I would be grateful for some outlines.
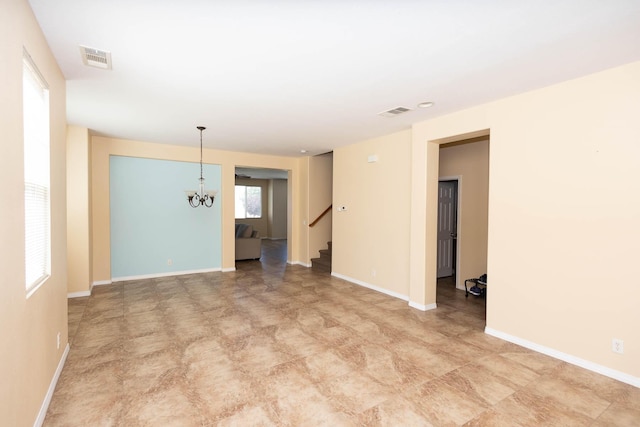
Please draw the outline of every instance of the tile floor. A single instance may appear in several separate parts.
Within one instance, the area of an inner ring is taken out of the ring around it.
[[[92,297],[69,300],[69,332],[71,348],[48,411],[44,426],[456,426],[640,426],[640,390],[484,334],[484,301],[457,290],[445,281],[438,286],[438,309],[424,312],[409,308],[405,302],[300,266],[288,266],[280,260],[283,248],[276,248],[260,261],[239,262],[234,273],[214,273],[125,282],[95,288]]]

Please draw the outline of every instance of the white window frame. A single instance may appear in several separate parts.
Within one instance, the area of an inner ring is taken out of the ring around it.
[[[244,216],[237,216],[238,211],[237,194],[236,197],[235,219],[261,219],[263,216],[264,209],[262,201],[263,194],[262,196],[263,187],[259,185],[254,185],[236,184],[235,187],[236,194],[239,187],[244,188],[245,196],[246,201],[246,192],[247,188],[252,187],[258,188],[260,191],[260,216],[256,217],[247,217],[247,205],[244,206]]]
[[[24,48],[23,55],[23,108],[25,215],[25,286],[28,299],[51,275],[50,176],[50,119],[49,86],[32,59],[28,52]]]

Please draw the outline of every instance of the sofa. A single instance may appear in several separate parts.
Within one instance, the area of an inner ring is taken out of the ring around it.
[[[259,259],[261,256],[261,239],[257,230],[254,230],[252,225],[240,223],[236,223],[235,226],[235,260]]]

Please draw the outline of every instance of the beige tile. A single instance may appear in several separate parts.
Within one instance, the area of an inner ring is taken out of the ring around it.
[[[523,349],[520,351],[515,352],[509,351],[501,351],[500,353],[502,357],[512,360],[539,374],[546,374],[551,372],[562,365],[564,362],[546,355],[529,350]]]
[[[135,397],[140,394],[163,388],[179,379],[183,374],[179,360],[174,351],[167,350],[152,353],[139,357],[128,360],[124,363],[123,385],[127,395],[131,397]]]
[[[514,418],[498,412],[492,408],[485,411],[470,421],[464,424],[464,427],[486,427],[488,426],[493,427],[522,427],[522,424],[520,424]]]
[[[408,400],[413,403],[423,416],[431,423],[435,425],[461,425],[473,419],[490,406],[481,401],[475,401],[469,398],[467,394],[451,386],[441,379],[436,379],[420,386],[415,389],[408,390],[402,395]]]
[[[640,402],[637,402],[634,407],[626,405],[623,403],[619,403],[615,402],[610,406],[601,414],[593,425],[595,427],[615,426],[622,427],[637,427],[640,423]]]
[[[592,424],[594,420],[586,415],[574,411],[563,405],[559,405],[555,399],[537,396],[527,391],[522,390],[517,392],[495,405],[494,409],[501,417],[516,420],[520,425],[528,427],[546,426],[553,427],[558,426],[569,427],[588,426]]]
[[[500,377],[492,374],[490,371],[480,368],[473,364],[469,364],[443,375],[440,380],[464,393],[470,402],[477,402],[488,405],[493,405],[497,403],[515,392],[510,381],[506,381]]]
[[[534,395],[553,400],[559,405],[565,406],[576,412],[586,415],[594,419],[598,417],[609,406],[611,402],[599,398],[596,394],[589,390],[582,388],[573,386],[562,379],[550,375],[542,378],[534,383],[529,385],[526,390]]]
[[[278,420],[269,415],[268,411],[263,408],[262,405],[258,406],[253,406],[247,405],[232,415],[217,422],[217,427],[242,427],[246,426],[265,427],[275,427],[279,425]]]
[[[426,427],[438,425],[430,423],[415,406],[415,405],[408,400],[401,397],[395,397],[374,406],[357,415],[358,425],[365,426],[405,426]]]
[[[340,408],[341,411],[352,415],[360,413],[389,399],[395,394],[395,391],[388,389],[367,375],[357,372],[352,372],[340,377],[335,377],[318,385],[321,393],[329,399],[334,407]]]
[[[394,346],[397,353],[404,359],[412,363],[412,365],[429,375],[438,377],[466,364],[464,360],[455,357],[447,353],[439,352],[435,346],[424,343],[420,343],[413,340],[405,340],[398,343]]]
[[[304,370],[314,382],[323,382],[339,376],[345,375],[353,370],[349,363],[340,357],[338,349],[328,349],[317,353],[300,360]]]
[[[485,369],[492,374],[500,378],[507,384],[511,384],[510,387],[516,389],[527,385],[533,381],[539,379],[540,375],[528,368],[516,362],[498,355],[490,355],[477,360],[475,363],[478,369]]]
[[[640,389],[631,386],[591,371],[586,370],[576,366],[561,362],[557,367],[550,375],[561,380],[570,387],[577,389],[585,390],[604,400],[611,402],[618,400],[626,400],[626,398],[635,395],[637,404],[640,406]]]
[[[484,299],[468,298],[445,280],[438,285],[437,309],[425,312],[409,308],[405,302],[301,266],[290,266],[281,261],[237,263],[236,272],[216,272],[127,282],[96,288],[92,296],[68,301],[70,350],[44,425],[185,426],[239,425],[290,426],[411,425],[528,426],[633,425],[640,415],[640,390],[484,334]]]
[[[286,325],[288,326],[277,328],[274,334],[274,338],[281,348],[290,354],[303,357],[325,351],[327,348],[326,344],[306,333],[299,327]]]
[[[58,394],[53,396],[43,426],[49,427],[64,426],[117,426],[122,425],[123,417],[123,409],[125,401],[120,393],[112,391],[98,392],[86,395],[79,399],[66,395]]]
[[[128,339],[124,343],[125,356],[128,358],[138,358],[155,352],[168,350],[174,346],[175,338],[166,332],[161,330],[144,336]]]
[[[190,395],[179,383],[174,385],[155,390],[134,397],[130,396],[125,408],[122,425],[133,426],[197,426],[209,424],[206,412],[202,411],[198,404],[190,401]]]
[[[241,343],[231,355],[232,360],[237,364],[239,368],[245,372],[258,372],[272,368],[277,365],[294,359],[297,355],[287,352],[287,349],[280,346],[272,339],[268,337],[257,335],[253,335],[242,340]]]

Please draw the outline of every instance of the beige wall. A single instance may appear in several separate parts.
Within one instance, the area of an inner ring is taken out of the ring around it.
[[[439,159],[439,177],[459,177],[458,186],[459,201],[458,212],[458,250],[456,278],[457,288],[464,289],[464,279],[476,277],[487,272],[488,208],[489,141],[486,137],[477,140],[460,144],[456,143],[440,146]]]
[[[311,157],[309,164],[310,168],[309,175],[309,223],[315,221],[332,203],[333,153],[325,154]],[[320,257],[319,250],[328,248],[328,243],[332,238],[332,219],[333,211],[329,211],[326,215],[321,218],[314,226],[308,228],[309,236],[309,254],[310,258]]]
[[[294,263],[298,263],[306,266],[310,266],[309,261],[310,258],[308,245],[309,239],[308,227],[309,219],[309,170],[310,157],[303,157],[299,163],[300,170],[297,186],[289,186],[289,208],[288,221],[292,224],[291,229],[299,228],[300,232],[295,237],[289,234],[288,245],[292,243],[298,246],[299,250],[299,257],[295,260],[289,258],[287,262]],[[292,178],[291,171],[287,179],[291,182]]]
[[[90,212],[90,171],[89,167],[90,151],[90,138],[88,129],[75,126],[67,126],[67,258],[68,294],[72,296],[86,295],[92,282],[91,265]]]
[[[409,292],[409,236],[413,231],[410,226],[410,182],[411,131],[407,130],[336,149],[333,155],[333,273],[385,291],[406,298]],[[368,159],[372,155],[376,155],[379,161],[370,163]],[[347,207],[346,211],[337,211],[342,206]]]
[[[110,270],[109,163],[109,155],[116,155],[193,162],[199,159],[199,148],[158,144],[136,141],[124,140],[94,136],[91,143],[91,171],[92,203],[93,283],[109,282],[111,278]],[[233,270],[235,266],[235,239],[234,228],[235,221],[234,202],[235,166],[281,169],[290,171],[291,192],[289,196],[295,199],[303,198],[304,194],[299,188],[304,188],[306,168],[303,166],[305,159],[273,156],[205,149],[203,153],[203,163],[218,164],[222,166],[222,183],[221,196],[215,199],[222,204],[222,270]],[[298,218],[307,216],[304,204],[296,203],[290,214],[292,220],[289,235],[294,236],[288,243],[288,254],[295,261],[303,258],[300,236],[301,231]]]
[[[0,236],[0,329],[3,343],[0,347],[0,423],[9,426],[25,426],[34,424],[67,343],[67,314],[66,301],[67,285],[66,262],[66,156],[65,81],[51,53],[26,0],[3,1],[0,16],[0,124],[2,131],[2,154],[0,158]],[[24,264],[24,198],[22,89],[23,45],[28,51],[49,85],[50,93],[51,159],[51,277],[30,297],[26,299]],[[57,350],[56,341],[58,331],[61,336],[61,346]]]
[[[287,239],[287,210],[288,205],[287,198],[287,190],[288,182],[284,179],[271,179],[269,189],[270,194],[269,205],[269,231],[270,229],[269,237],[276,239]]]
[[[640,334],[636,333],[640,320],[633,270],[640,248],[640,170],[640,146],[637,142],[640,134],[640,61],[627,65],[424,122],[414,126],[414,145],[426,147],[437,145],[429,141],[447,141],[491,129],[489,204],[488,274],[490,278],[487,321],[489,331],[622,373],[640,385]],[[613,337],[625,340],[625,353],[621,355],[610,351]],[[414,192],[426,192],[428,183],[415,181]],[[423,281],[427,290],[435,286],[428,271]],[[430,160],[413,159],[414,167]],[[433,200],[429,200],[426,208],[430,211]],[[427,233],[427,241],[436,238]]]

